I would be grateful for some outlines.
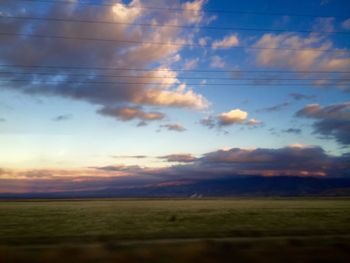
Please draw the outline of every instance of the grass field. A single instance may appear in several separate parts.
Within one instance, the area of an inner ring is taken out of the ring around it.
[[[69,262],[69,257],[75,262],[103,262],[111,260],[117,262],[180,262],[216,262],[220,257],[220,262],[234,258],[249,262],[264,262],[264,255],[269,257],[269,262],[289,254],[291,262],[300,261],[313,262],[332,258],[332,262],[347,262],[350,258],[350,199],[295,199],[246,199],[150,200],[78,200],[4,201],[0,202],[0,262]]]

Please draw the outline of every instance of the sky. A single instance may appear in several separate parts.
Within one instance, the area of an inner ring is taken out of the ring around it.
[[[277,1],[231,1],[197,0],[183,1],[151,0],[113,1],[41,0],[37,1],[1,0],[0,17],[0,192],[63,191],[69,190],[102,189],[115,179],[116,185],[149,184],[195,178],[199,180],[235,175],[344,177],[350,174],[350,2],[338,0]]]

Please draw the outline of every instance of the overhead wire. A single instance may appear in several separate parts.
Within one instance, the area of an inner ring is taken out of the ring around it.
[[[28,75],[35,76],[40,75],[47,76],[60,75],[70,77],[76,77],[99,78],[120,78],[143,79],[170,79],[181,78],[182,81],[187,80],[229,80],[233,81],[240,80],[268,81],[317,81],[315,80],[324,81],[340,81],[338,80],[346,81],[350,81],[350,78],[343,78],[339,79],[331,78],[275,78],[271,77],[259,78],[234,77],[225,78],[221,77],[209,77],[205,76],[199,77],[182,77],[174,76],[176,77],[170,76],[158,76],[122,75],[86,74],[67,73],[57,72],[18,72],[4,71],[0,71],[0,74],[17,75]]]
[[[195,27],[184,25],[166,24],[144,23],[140,23],[134,22],[132,23],[116,21],[97,20],[79,19],[65,18],[45,17],[23,16],[4,15],[0,15],[0,19],[6,19],[29,20],[33,20],[53,22],[76,23],[99,24],[119,25],[128,26],[134,26],[149,27],[153,28],[156,27],[167,28],[173,28],[192,29]],[[297,30],[270,28],[260,28],[244,27],[230,26],[226,27],[220,26],[200,26],[196,25],[195,28],[198,29],[210,30],[235,31],[243,31],[266,32],[271,32],[300,33],[304,33],[327,34],[331,34],[350,35],[350,32],[342,31],[330,31],[308,30],[303,30],[297,29]]]
[[[162,42],[140,41],[135,40],[113,39],[100,38],[82,37],[73,36],[55,35],[36,34],[18,33],[12,33],[0,32],[0,36],[8,36],[12,37],[19,36],[24,37],[39,38],[43,39],[47,38],[54,39],[75,40],[84,41],[94,41],[101,42],[118,43],[141,44],[155,45],[166,46],[177,46],[184,47],[182,46],[193,47],[198,47],[202,48],[211,47],[211,45],[190,44],[186,43]],[[250,46],[241,45],[239,46],[233,46],[228,49],[240,49],[263,50],[279,50],[286,51],[284,50],[299,52],[307,51],[318,52],[324,52],[331,53],[335,52],[339,54],[344,53],[348,53],[348,50],[331,49],[305,48],[297,48],[275,47],[262,47],[254,46],[250,45]]]
[[[28,83],[28,82],[32,85],[39,85],[51,84],[55,85],[60,84],[68,84],[91,85],[102,85],[100,84],[107,85],[109,84],[114,85],[141,85],[160,86],[167,85],[167,83],[163,83],[141,82],[123,82],[101,81],[62,81],[41,81],[37,80],[35,81],[31,80],[19,79],[14,79],[10,80],[0,80],[4,83],[9,82]],[[252,83],[186,83],[186,85],[191,86],[201,86],[199,87],[206,86],[324,86],[328,86],[332,84],[326,83],[327,84],[322,83],[316,84],[315,82],[314,84],[308,83],[304,84],[300,83],[291,83],[283,84],[275,83],[277,84],[271,83],[263,83],[256,82]],[[342,85],[347,85],[346,83]]]
[[[176,12],[184,12],[182,11],[198,13],[190,15],[200,15],[204,13],[209,13],[232,14],[250,15],[267,16],[283,16],[302,17],[325,18],[348,18],[348,15],[321,14],[309,14],[295,13],[287,12],[289,13],[278,12],[256,11],[229,10],[223,9],[215,9],[217,10],[211,9],[201,10],[188,8],[172,7],[148,6],[128,6],[129,8],[138,9],[144,9],[165,11]],[[85,1],[72,2],[67,0],[52,1],[46,0],[15,0],[20,1],[36,3],[64,4],[72,5],[77,4],[81,5],[94,6],[108,7],[115,6],[117,3],[100,3]]]
[[[333,74],[337,74],[350,73],[350,71],[344,71],[328,70],[330,71],[321,70],[317,71],[313,70],[265,70],[243,69],[196,69],[174,68],[169,69],[165,68],[140,68],[118,67],[95,67],[77,66],[55,65],[35,65],[13,64],[0,64],[0,69],[1,67],[10,68],[16,68],[14,69],[23,68],[35,69],[66,70],[96,70],[127,71],[146,71],[144,72],[160,71],[188,72],[193,73],[193,72],[202,73],[256,73],[269,73],[304,74],[326,74],[328,73]]]

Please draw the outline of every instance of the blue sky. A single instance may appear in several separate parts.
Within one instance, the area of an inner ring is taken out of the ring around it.
[[[303,1],[203,1],[90,1],[88,6],[73,0],[63,2],[5,1],[0,8],[0,28],[2,40],[0,44],[0,141],[1,151],[0,166],[3,178],[25,178],[22,171],[62,170],[75,170],[114,165],[137,166],[147,169],[183,165],[179,162],[168,162],[158,157],[174,154],[186,154],[199,158],[221,149],[228,151],[233,148],[252,151],[256,149],[319,148],[328,156],[342,157],[349,153],[350,67],[350,1],[323,0]],[[79,20],[106,21],[110,23],[75,23]],[[148,158],[131,158],[136,155],[144,155]],[[64,19],[59,22],[49,20],[53,18]],[[96,40],[77,40],[81,37]],[[58,40],[51,36],[64,36]]]

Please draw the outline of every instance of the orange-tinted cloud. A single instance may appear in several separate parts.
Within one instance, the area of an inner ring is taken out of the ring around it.
[[[200,120],[200,124],[207,127],[211,129],[215,127],[219,127],[235,125],[246,125],[251,127],[254,126],[261,125],[262,121],[257,120],[253,118],[252,119],[248,119],[248,112],[244,111],[240,109],[233,109],[229,111],[221,113],[216,116],[209,116],[204,118]]]
[[[215,41],[212,44],[212,49],[228,49],[228,48],[237,46],[239,44],[239,40],[237,36],[237,35],[233,34],[235,35],[226,36],[224,39]]]
[[[127,107],[115,108],[109,107],[105,107],[97,111],[100,113],[100,114],[113,117],[123,121],[128,121],[136,119],[142,121],[157,121],[161,120],[165,118],[164,114],[160,112],[146,112],[141,109],[142,108],[136,107]]]
[[[11,192],[38,192],[77,191],[111,189],[128,189],[147,186],[169,182],[215,179],[215,178],[243,176],[293,176],[336,177],[348,177],[350,173],[350,158],[349,154],[338,156],[329,155],[321,147],[300,145],[291,145],[286,147],[271,149],[266,148],[248,149],[235,148],[204,153],[201,157],[195,157],[189,154],[175,154],[161,157],[171,162],[183,163],[167,167],[153,168],[115,164],[98,167],[70,170],[47,169],[43,170],[20,170],[0,169],[0,193]]]
[[[257,51],[253,51],[256,57],[256,61],[258,65],[270,68],[283,69],[289,69],[297,71],[305,71],[307,72],[302,76],[306,78],[313,74],[308,71],[322,71],[331,72],[335,71],[346,72],[350,71],[350,53],[344,49],[339,49],[339,52],[327,52],[331,49],[334,49],[333,42],[328,38],[323,37],[317,34],[311,34],[305,37],[295,34],[290,33],[276,34],[266,33],[255,43],[256,47],[263,48]],[[348,74],[345,73],[338,76],[338,78],[332,81],[328,80],[316,80],[311,83],[315,86],[319,86],[334,87],[348,91],[349,87]],[[331,78],[331,75],[323,74],[322,78],[328,77]],[[319,78],[320,74],[313,78]]]

